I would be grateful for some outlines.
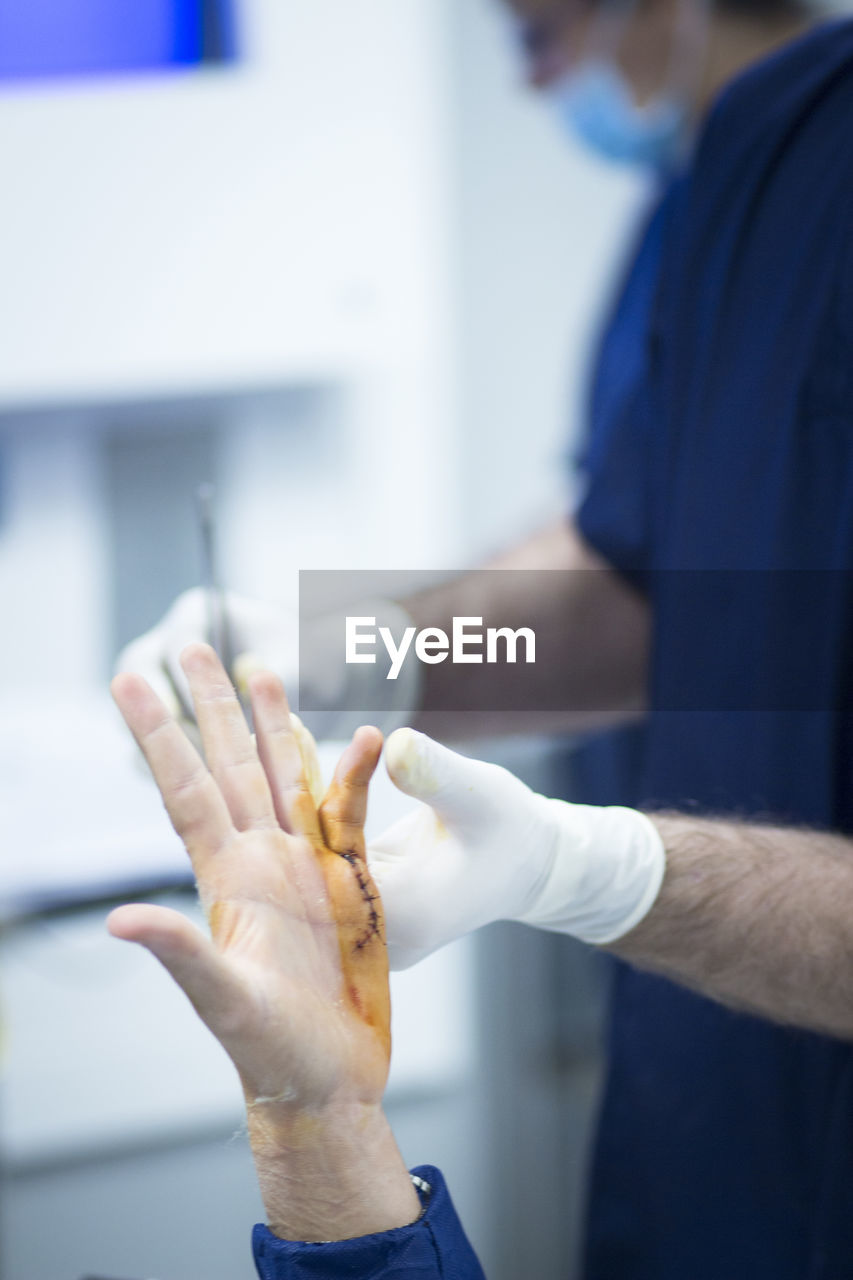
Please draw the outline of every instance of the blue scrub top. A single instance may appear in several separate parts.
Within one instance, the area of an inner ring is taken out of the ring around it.
[[[686,175],[670,186],[649,226],[602,347],[585,462],[589,486],[578,519],[586,539],[649,594],[655,625],[649,719],[641,740],[599,745],[585,763],[589,799],[767,818],[853,833],[853,22],[824,24],[743,75],[717,100]],[[586,1280],[849,1280],[853,1275],[853,1046],[736,1015],[659,979],[619,966],[614,987],[607,1084],[594,1160],[586,1255]]]
[[[330,1243],[310,1243],[286,1241],[275,1236],[264,1225],[256,1225],[253,1234],[253,1253],[259,1280],[389,1280],[485,1280],[481,1267],[459,1221],[440,1171],[426,1165],[413,1171],[431,1187],[428,1204],[421,1218],[411,1225],[368,1236]]]

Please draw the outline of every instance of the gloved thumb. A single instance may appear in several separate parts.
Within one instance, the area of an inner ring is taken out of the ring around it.
[[[442,818],[459,823],[473,822],[480,823],[492,813],[494,800],[507,780],[521,786],[502,768],[463,756],[421,733],[409,728],[401,728],[392,733],[386,742],[385,755],[387,772],[395,786],[406,794],[427,804]]]

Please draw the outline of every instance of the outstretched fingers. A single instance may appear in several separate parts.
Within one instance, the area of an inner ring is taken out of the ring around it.
[[[240,704],[228,675],[214,650],[209,645],[196,643],[186,647],[180,655],[180,662],[189,683],[207,763],[225,801],[237,830],[270,829],[278,825],[268,782]]]
[[[209,860],[235,833],[228,808],[215,782],[198,753],[158,697],[142,677],[131,673],[122,673],[111,682],[113,698],[149,765],[175,830],[185,845],[197,877],[203,880]]]
[[[351,742],[339,759],[334,776],[319,812],[325,845],[335,852],[353,854],[361,858],[365,857],[364,827],[367,811],[368,788],[381,755],[383,740],[381,732],[375,728],[366,726],[357,730]]]
[[[270,790],[277,819],[284,831],[307,838],[316,847],[321,841],[322,835],[315,801],[292,720],[285,692],[280,680],[270,671],[262,671],[252,675],[248,683],[257,742],[257,750]]]

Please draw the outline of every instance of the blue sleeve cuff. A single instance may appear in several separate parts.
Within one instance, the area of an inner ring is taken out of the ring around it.
[[[460,1223],[441,1173],[433,1167],[423,1166],[412,1171],[431,1185],[432,1192],[426,1214],[413,1224],[378,1234],[325,1244],[286,1241],[274,1236],[264,1225],[255,1226],[253,1234],[253,1248],[256,1267],[261,1280],[341,1280],[345,1277],[367,1280],[484,1280],[483,1272]]]

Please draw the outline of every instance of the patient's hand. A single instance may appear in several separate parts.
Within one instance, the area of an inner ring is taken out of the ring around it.
[[[165,966],[234,1061],[246,1096],[251,1141],[272,1229],[299,1239],[333,1239],[400,1226],[418,1216],[419,1204],[380,1109],[390,1058],[388,968],[382,908],[366,864],[363,830],[368,784],[382,749],[378,730],[360,729],[340,759],[332,785],[319,806],[312,795],[281,683],[268,672],[251,677],[250,691],[257,741],[255,746],[227,676],[212,649],[195,644],[183,652],[182,663],[192,690],[207,766],[143,678],[126,672],[112,681],[113,696],[150,765],[173,824],[189,852],[213,939],[205,937],[182,914],[154,905],[129,905],[112,912],[108,926],[115,936],[144,944]]]

